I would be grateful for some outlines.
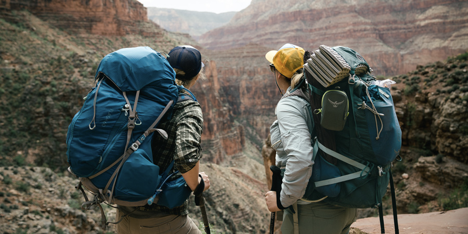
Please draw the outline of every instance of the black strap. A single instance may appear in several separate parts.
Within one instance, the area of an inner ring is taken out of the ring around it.
[[[394,218],[395,234],[399,234],[398,220],[397,215],[396,199],[395,192],[393,177],[391,170],[389,170],[390,176],[391,194],[392,200],[393,216]]]
[[[381,233],[384,234],[385,232],[384,221],[383,216],[383,212],[382,203],[381,203],[376,206],[378,206],[379,216],[381,229]]]

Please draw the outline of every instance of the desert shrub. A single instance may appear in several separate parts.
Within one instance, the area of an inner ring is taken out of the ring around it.
[[[455,84],[455,80],[451,78],[449,79],[447,79],[445,85],[443,86],[449,86]]]
[[[21,192],[28,193],[30,188],[30,185],[28,183],[18,182],[17,181],[16,188],[17,190]]]
[[[459,85],[458,84],[454,84],[448,91],[450,93],[455,91],[459,89]]]
[[[466,52],[464,53],[459,55],[454,59],[462,61],[467,61],[468,59],[468,52]]]
[[[392,169],[392,172],[401,173],[405,172],[406,170],[406,165],[402,162],[398,162],[396,163],[395,163]]]
[[[3,184],[4,183],[7,185],[11,184],[12,182],[11,176],[10,178],[8,175],[6,175],[3,180]]]
[[[468,207],[468,179],[464,179],[466,180],[461,184],[461,186],[453,190],[449,195],[439,194],[438,198],[438,202],[441,208],[442,207],[444,211],[451,210],[467,207]]]
[[[403,181],[401,181],[396,185],[398,186],[396,186],[398,190],[402,190],[406,185],[407,184]]]
[[[21,166],[25,165],[26,164],[25,159],[22,155],[17,155],[17,157],[16,155],[14,159],[13,159],[16,165]]]
[[[414,201],[413,201],[409,203],[407,209],[408,209],[408,213],[415,214],[417,214],[419,210],[420,204]]]
[[[39,183],[33,186],[35,189],[42,189],[42,185],[43,184]]]
[[[79,201],[74,199],[69,199],[68,202],[68,204],[71,208],[76,209],[80,209],[81,205]]]
[[[418,90],[419,92],[419,86],[416,84],[412,85],[409,85],[405,86],[404,93],[404,95],[408,96],[417,92]]]
[[[415,76],[411,78],[411,81],[414,83],[420,82],[421,78],[419,76]]]
[[[11,209],[6,205],[2,203],[1,205],[0,203],[0,208],[3,209],[5,213],[10,213],[11,211]]]
[[[80,193],[75,191],[76,192],[74,192],[69,196],[73,199],[78,199],[80,195]]]
[[[462,69],[468,66],[468,64],[466,63],[462,63],[458,66],[461,70]]]

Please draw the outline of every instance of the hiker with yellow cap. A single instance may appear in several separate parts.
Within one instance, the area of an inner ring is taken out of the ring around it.
[[[312,137],[314,125],[313,114],[309,102],[311,95],[303,74],[304,61],[310,58],[310,53],[302,48],[292,44],[285,44],[278,51],[274,50],[267,53],[265,57],[271,63],[270,68],[275,77],[275,81],[282,96],[276,107],[275,112],[277,119],[270,128],[272,146],[276,151],[276,166],[281,169],[282,181],[279,191],[270,191],[265,194],[266,203],[270,212],[284,211],[283,222],[281,229],[283,234],[312,233],[325,234],[347,234],[356,217],[356,209],[336,206],[324,202],[320,199],[313,201],[304,199],[313,188],[313,182],[311,178],[314,161],[312,160],[313,152]]]

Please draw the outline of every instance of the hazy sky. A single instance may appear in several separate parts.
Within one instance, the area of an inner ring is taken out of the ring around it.
[[[191,0],[138,0],[146,7],[170,8],[194,11],[202,11],[218,13],[233,11],[239,11],[245,8],[250,4],[251,0],[195,0],[197,1]]]

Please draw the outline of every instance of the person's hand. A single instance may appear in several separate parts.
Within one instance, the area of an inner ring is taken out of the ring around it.
[[[280,210],[277,206],[277,200],[276,195],[277,197],[276,191],[267,191],[269,192],[265,193],[265,198],[267,206],[269,211],[272,212],[280,211]]]
[[[203,191],[207,191],[205,190],[209,189],[210,185],[210,181],[208,175],[207,175],[203,172],[198,173],[200,174],[203,179],[204,183],[205,186]],[[199,176],[199,183],[201,179]]]

